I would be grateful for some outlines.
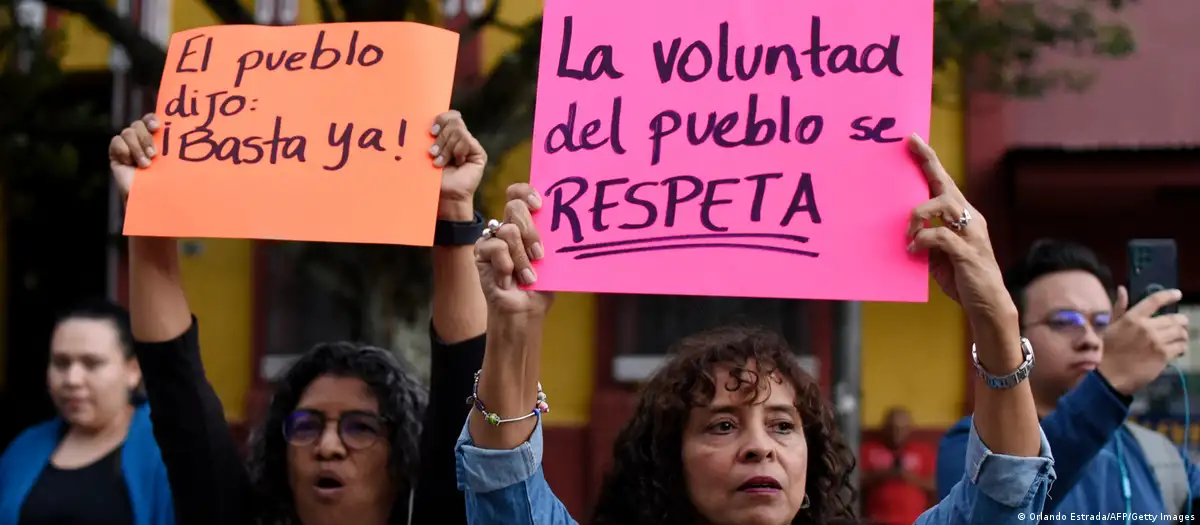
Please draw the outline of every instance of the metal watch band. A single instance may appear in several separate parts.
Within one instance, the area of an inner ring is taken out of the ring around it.
[[[973,343],[971,353],[972,361],[978,375],[986,381],[990,389],[1008,389],[1016,386],[1029,377],[1035,361],[1032,345],[1027,338],[1022,337],[1020,345],[1023,356],[1023,362],[1014,372],[1001,376],[996,376],[989,373],[984,369],[979,360],[976,346]]]
[[[473,245],[482,235],[484,227],[484,217],[476,210],[473,221],[467,222],[457,222],[441,220],[437,220],[435,225],[434,240],[434,246],[458,246]]]

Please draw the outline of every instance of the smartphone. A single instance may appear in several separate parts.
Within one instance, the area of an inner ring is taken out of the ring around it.
[[[1153,293],[1163,290],[1179,288],[1179,282],[1176,242],[1171,239],[1135,239],[1128,242],[1128,286],[1131,307]],[[1155,315],[1178,312],[1178,304],[1173,304],[1159,310]]]

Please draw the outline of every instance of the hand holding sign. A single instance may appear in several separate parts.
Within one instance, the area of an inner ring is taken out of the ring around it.
[[[145,168],[150,166],[155,154],[153,133],[159,129],[157,118],[152,114],[148,114],[125,129],[119,134],[112,138],[109,149],[110,165],[121,199],[127,199],[132,185],[137,167]]]
[[[549,253],[539,268],[538,290],[859,300],[924,301],[928,294],[925,259],[905,253],[904,221],[911,208],[926,198],[927,189],[902,143],[908,131],[928,133],[932,71],[932,4],[872,0],[833,2],[682,0],[546,1],[530,181],[543,192],[547,211],[536,218]]]
[[[437,138],[429,151],[435,167],[444,167],[440,193],[439,217],[446,220],[459,221],[470,220],[474,215],[473,201],[474,195],[481,181],[487,162],[486,151],[467,129],[459,111],[449,111],[437,117],[430,131]]]
[[[430,130],[436,142],[427,153],[433,167],[445,168],[440,198],[439,214],[455,212],[460,204],[470,210],[474,192],[480,182],[486,161],[486,152],[466,127],[459,112],[451,111],[437,116]],[[158,117],[154,114],[149,114],[124,129],[110,141],[109,151],[110,165],[121,198],[128,199],[137,169],[150,167],[158,156],[155,147],[155,133],[161,129]]]
[[[479,271],[484,294],[489,306],[489,317],[504,315],[544,315],[553,302],[553,294],[531,290],[524,287],[535,284],[537,278],[531,263],[542,258],[540,239],[531,213],[541,208],[536,192],[527,184],[519,183],[510,186],[506,192],[507,201],[502,224],[495,232],[488,231],[486,235],[476,243],[476,263]]]
[[[245,238],[431,245],[443,165],[428,163],[435,138],[425,132],[448,107],[459,38],[454,32],[414,23],[397,22],[279,27],[253,26],[217,26],[176,33],[172,38],[157,107],[160,129],[154,136],[156,163],[137,178],[126,218],[126,235]]]
[[[951,177],[946,172],[933,149],[914,133],[908,140],[909,147],[927,179],[932,199],[913,209],[909,223],[908,235],[912,240],[908,251],[929,251],[931,264],[930,272],[945,294],[961,305],[970,319],[996,319],[1004,317],[996,308],[1006,308],[1012,305],[992,249],[985,219],[965,198]]]

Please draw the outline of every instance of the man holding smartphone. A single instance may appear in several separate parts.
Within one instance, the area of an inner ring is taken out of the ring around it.
[[[1170,361],[1186,352],[1188,341],[1186,316],[1170,313],[1155,316],[1157,312],[1180,301],[1182,294],[1172,288],[1153,293],[1131,306],[1125,287],[1114,287],[1111,273],[1089,249],[1078,244],[1045,240],[1035,243],[1023,260],[1006,272],[1006,283],[1020,311],[1023,331],[1035,350],[1036,362],[1030,380],[1042,425],[1055,455],[1056,479],[1046,503],[1045,511],[1084,520],[1110,513],[1123,519],[1133,513],[1141,521],[1161,521],[1185,511],[1187,494],[1200,494],[1200,473],[1168,439],[1152,431],[1127,422],[1132,395],[1159,376]],[[950,429],[940,444],[937,489],[943,498],[962,474],[969,421],[965,419]]]

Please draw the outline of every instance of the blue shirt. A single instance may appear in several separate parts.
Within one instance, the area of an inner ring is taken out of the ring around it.
[[[153,434],[149,405],[143,402],[135,411],[121,452],[122,474],[127,487],[134,518],[134,525],[175,525],[175,515],[172,495],[161,453]],[[39,476],[50,460],[63,434],[64,421],[59,417],[27,429],[11,443],[0,459],[0,525],[17,525],[22,504]]]
[[[1123,425],[1128,416],[1129,407],[1097,372],[1090,372],[1077,387],[1061,398],[1055,410],[1041,421],[1043,432],[1054,451],[1057,481],[1050,490],[1045,507],[1046,513],[1074,521],[1088,520],[1101,514],[1123,516],[1126,511],[1122,490],[1120,464],[1117,460],[1117,441],[1120,441],[1131,488],[1131,513],[1139,515],[1134,521],[1166,521],[1167,515],[1178,515],[1182,509],[1164,509],[1161,491],[1138,441]],[[961,456],[970,439],[967,429],[968,422],[964,419],[949,430],[942,440],[939,448],[937,472],[937,487],[940,495],[948,494],[955,480],[962,476],[962,464],[951,459],[957,454]],[[1185,460],[1193,494],[1200,494],[1200,473],[1190,462]]]
[[[576,523],[552,491],[545,479],[542,466],[543,444],[541,416],[529,441],[511,450],[482,449],[474,446],[465,425],[455,449],[459,488],[465,492],[468,523],[482,525],[572,525]],[[1040,457],[1018,457],[995,454],[984,446],[971,426],[967,450],[959,458],[965,472],[947,498],[918,518],[917,525],[986,525],[1025,524],[1027,516],[1040,514],[1050,486],[1055,477],[1049,445],[1043,434]]]

